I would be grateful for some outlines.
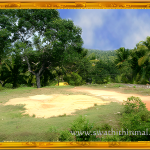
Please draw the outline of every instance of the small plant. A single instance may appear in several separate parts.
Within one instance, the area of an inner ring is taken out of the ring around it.
[[[136,86],[133,86],[133,88],[136,88]]]
[[[65,117],[67,115],[65,114],[61,115],[58,116],[60,117]]]
[[[71,128],[71,132],[74,133],[75,137],[76,137],[76,141],[87,141],[94,140],[96,139],[96,135],[94,135],[92,130],[93,128],[93,124],[89,124],[89,121],[85,119],[87,118],[80,116],[78,119],[73,122]]]
[[[34,114],[32,116],[34,119],[36,115]]]
[[[85,82],[85,81],[82,80],[82,78],[78,73],[72,72],[71,74],[67,74],[64,78],[64,80],[65,80],[70,84],[68,85],[78,86],[86,83]]]
[[[20,87],[28,87],[24,84],[20,84]]]
[[[118,84],[114,85],[112,86],[114,87],[124,87],[124,85]]]
[[[56,127],[55,126],[51,126],[48,131],[47,134],[49,142],[50,141],[58,141],[60,135]]]
[[[10,83],[6,83],[4,87],[8,88],[12,88],[14,86]]]
[[[63,131],[60,132],[59,141],[73,141],[73,135],[67,130]]]
[[[97,103],[95,103],[94,106],[97,106]]]
[[[4,89],[0,83],[0,91],[4,90]]]
[[[125,105],[125,113],[139,112],[140,111],[146,110],[146,106],[145,105],[141,100],[139,97],[133,97],[133,96],[129,98],[128,97],[127,101],[124,101],[123,105]]]
[[[140,111],[142,112],[138,113],[142,120],[143,121],[149,122],[147,121],[149,121],[150,115],[149,111],[145,110],[146,111]]]
[[[112,125],[111,127],[108,123],[104,123],[106,124],[102,125],[101,130],[106,131],[110,131],[112,127]]]

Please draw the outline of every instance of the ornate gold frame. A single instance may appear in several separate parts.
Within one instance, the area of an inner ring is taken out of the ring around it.
[[[43,1],[41,0],[13,0],[8,0],[10,1],[4,0],[0,0],[0,9],[150,9],[150,0],[145,0],[138,1],[140,0],[134,0],[130,1],[130,0],[123,1],[119,0],[117,1],[109,0],[101,1],[97,0],[93,1],[85,0],[79,1],[81,0],[72,1],[52,0],[54,1],[48,0]],[[144,142],[145,141],[135,142],[21,142],[5,141],[0,143],[0,149],[3,148],[9,148],[7,149],[14,148],[27,148],[25,149],[32,148],[36,149],[34,148],[40,149],[45,148],[54,149],[52,148],[69,149],[79,148],[77,149],[83,148],[94,149],[92,148],[111,149],[117,148],[120,149],[150,149],[150,141]]]
[[[0,0],[0,9],[149,9],[150,7],[150,1],[146,0],[141,1],[137,0],[128,1],[130,0],[123,1],[119,0],[118,1],[108,0],[104,1],[92,0],[91,1],[87,0],[86,1],[84,0],[80,1],[80,0],[73,1],[69,0],[64,1],[60,0],[43,0],[45,1],[39,0],[18,0]]]

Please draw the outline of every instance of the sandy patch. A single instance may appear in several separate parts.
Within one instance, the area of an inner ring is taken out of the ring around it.
[[[113,91],[99,90],[92,89],[90,88],[86,88],[76,87],[72,89],[69,89],[69,91],[75,91],[86,92],[91,94],[95,96],[98,96],[103,99],[108,100],[114,101],[123,102],[124,99],[126,102],[127,98],[128,98],[132,96],[137,97],[139,97],[145,104],[146,102],[146,106],[149,111],[150,111],[150,96],[144,96],[137,94],[125,94]]]
[[[93,96],[81,95],[63,95],[60,94],[56,95],[38,95],[20,98],[17,98],[11,99],[3,105],[12,105],[21,104],[25,104],[25,106],[26,110],[24,114],[29,114],[31,117],[34,113],[38,119],[42,117],[47,118],[54,116],[57,116],[65,114],[67,115],[71,115],[77,110],[86,109],[90,107],[93,107],[95,103],[98,105],[104,105],[109,103],[111,101],[104,101],[98,98],[92,97]]]
[[[64,95],[60,94],[48,95],[38,95],[20,98],[17,98],[11,99],[3,105],[8,105],[25,104],[25,108],[26,108],[25,114],[29,114],[31,117],[34,113],[37,118],[45,117],[43,118],[47,118],[66,114],[67,115],[75,115],[76,110],[86,109],[94,106],[94,104],[100,105],[104,105],[108,104],[112,101],[121,103],[129,97],[133,96],[138,97],[140,97],[142,101],[146,103],[146,106],[150,112],[150,96],[143,96],[136,94],[125,94],[113,91],[97,90],[96,90],[89,88],[85,88],[78,87],[71,89],[70,89],[66,91],[86,92],[86,93],[91,95],[92,96],[84,95]]]

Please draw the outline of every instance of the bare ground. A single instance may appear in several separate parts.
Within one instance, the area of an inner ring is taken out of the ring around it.
[[[78,87],[76,87],[72,89],[68,89],[67,91],[76,92],[85,92],[88,94],[86,95],[70,95],[62,94],[42,95],[38,95],[26,97],[18,98],[11,99],[3,105],[8,105],[25,104],[26,112],[25,110],[24,114],[29,114],[31,117],[34,113],[37,118],[47,118],[66,114],[67,115],[75,115],[76,110],[85,109],[89,108],[94,106],[94,104],[101,105],[105,105],[110,103],[111,102],[116,102],[121,103],[129,97],[132,96],[139,97],[143,100],[142,101],[146,103],[146,106],[150,112],[150,96],[143,96],[136,94],[125,94],[117,92],[104,90],[97,90],[90,88]]]

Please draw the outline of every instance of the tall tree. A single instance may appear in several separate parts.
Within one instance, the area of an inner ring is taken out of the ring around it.
[[[23,43],[18,44],[18,47],[20,47],[22,51],[21,52],[18,48],[17,50],[21,53],[24,53],[25,50],[26,55],[27,53],[28,50],[28,54],[34,49],[30,48],[32,47],[31,37],[37,33],[38,34],[42,37],[46,30],[46,27],[48,23],[56,19],[56,18],[60,18],[57,10],[0,10],[0,24],[1,30],[5,31],[5,34],[7,30],[9,34],[10,32],[11,34],[11,42],[21,41]],[[28,68],[30,68],[29,64],[29,58],[27,58],[31,55],[27,55],[25,57],[22,57],[26,59],[28,66]],[[6,44],[8,41],[9,40],[5,40]],[[3,40],[2,43],[4,43],[4,37]],[[29,69],[30,73],[32,71]],[[3,34],[1,33],[0,33],[1,36]]]
[[[11,41],[9,37],[11,34],[7,29],[0,29],[0,65],[2,63],[2,59],[6,58],[6,55],[7,57],[10,52],[9,48],[11,45],[10,41]]]
[[[116,51],[116,57],[115,62],[120,69],[122,67],[122,63],[126,60],[127,60],[130,54],[129,49],[124,49],[126,48],[122,47],[117,50]]]
[[[82,46],[83,42],[81,36],[81,29],[78,27],[74,26],[73,22],[70,20],[64,20],[58,19],[54,21],[53,21],[48,24],[46,32],[44,34],[45,38],[41,39],[39,34],[39,36],[35,35],[33,39],[33,44],[37,50],[33,50],[33,48],[29,47],[27,44],[23,43],[18,44],[18,46],[20,46],[25,49],[23,51],[23,56],[25,59],[28,65],[28,69],[31,73],[35,75],[37,80],[37,88],[40,88],[40,78],[46,69],[50,69],[52,70],[58,66],[58,67],[62,67],[69,62],[72,62],[78,55],[80,53],[83,51]]]
[[[150,62],[150,37],[147,37],[146,41],[141,41],[141,42],[137,44],[137,50],[139,51],[143,51],[143,56],[140,57],[138,61],[139,66],[143,65],[146,61]]]
[[[144,73],[147,77],[150,83],[150,69],[149,71],[150,65],[150,37],[148,36],[145,41],[143,41],[139,42],[136,46],[136,51],[142,53],[140,57],[139,55],[138,61],[138,65],[142,68],[142,73]]]

